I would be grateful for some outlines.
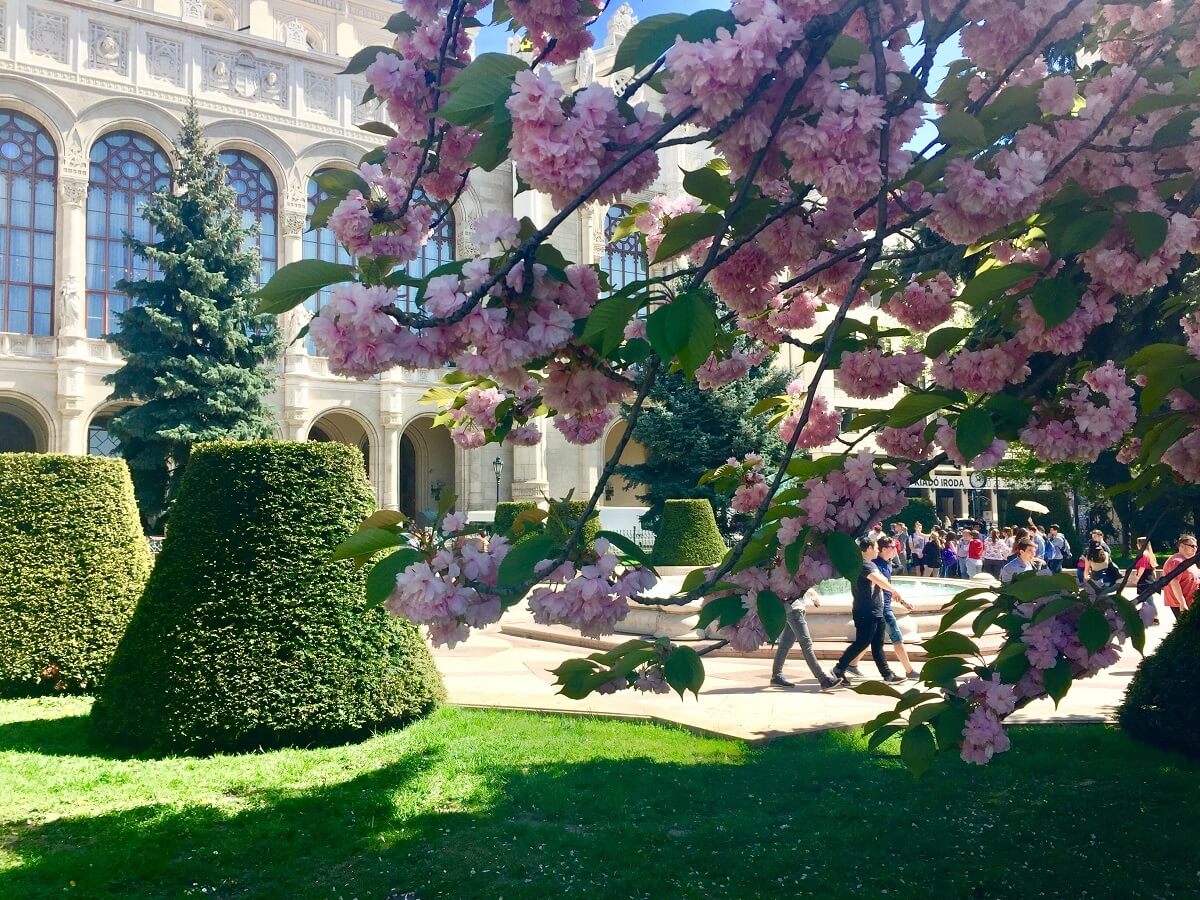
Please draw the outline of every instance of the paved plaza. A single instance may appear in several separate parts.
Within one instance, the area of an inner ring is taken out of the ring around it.
[[[697,731],[748,740],[765,740],[790,734],[861,725],[894,703],[887,698],[859,695],[847,689],[821,694],[801,658],[790,659],[784,673],[798,685],[791,689],[767,687],[771,659],[713,655],[706,658],[706,679],[698,699],[689,694],[681,701],[678,695],[645,695],[632,690],[575,701],[558,695],[551,670],[567,659],[593,652],[587,648],[526,637],[506,631],[530,633],[533,623],[524,609],[515,609],[499,624],[477,633],[453,650],[439,649],[434,654],[447,686],[449,702],[457,705],[612,716],[674,723]],[[1075,682],[1057,710],[1050,699],[1042,699],[1012,715],[1012,723],[1110,721],[1141,656],[1127,645],[1119,662],[1094,678]],[[1164,609],[1160,625],[1148,628],[1146,652],[1152,652],[1174,621]],[[868,657],[860,667],[867,679],[877,675]],[[828,671],[831,660],[823,663]]]

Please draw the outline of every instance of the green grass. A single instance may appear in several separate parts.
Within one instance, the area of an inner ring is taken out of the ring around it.
[[[256,897],[433,898],[886,896],[890,897],[1193,896],[1200,870],[1200,765],[1137,745],[1112,728],[1090,725],[1015,729],[1013,750],[981,770],[947,758],[935,773],[915,781],[890,754],[869,755],[860,737],[839,732],[789,738],[758,748],[649,724],[446,708],[419,724],[351,746],[203,758],[121,758],[90,742],[85,699],[0,702],[0,897]]]

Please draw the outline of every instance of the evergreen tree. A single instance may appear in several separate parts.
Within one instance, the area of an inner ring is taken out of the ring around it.
[[[727,536],[738,530],[741,518],[730,514],[729,496],[719,494],[710,486],[697,483],[705,471],[718,467],[731,457],[740,458],[749,451],[761,453],[769,465],[783,453],[776,429],[768,424],[768,416],[745,417],[745,411],[765,397],[782,394],[795,373],[771,367],[769,362],[753,369],[747,377],[715,390],[704,391],[680,372],[661,373],[651,390],[646,407],[634,428],[633,438],[647,450],[645,463],[618,466],[617,473],[630,484],[646,488],[637,495],[650,509],[641,519],[646,528],[657,529],[666,499],[705,498],[712,503],[719,529]]]
[[[154,195],[142,213],[155,229],[151,244],[126,236],[126,244],[152,267],[153,277],[136,281],[121,280],[116,286],[134,301],[120,317],[121,331],[106,336],[124,353],[125,365],[105,380],[113,386],[112,399],[136,402],[114,417],[110,426],[131,469],[142,515],[147,524],[159,528],[193,443],[221,438],[250,439],[269,437],[274,431],[271,411],[263,398],[272,388],[273,374],[268,366],[278,355],[279,340],[268,316],[255,315],[259,258],[248,240],[254,232],[242,226],[232,191],[217,152],[204,140],[194,104],[190,104],[175,149],[178,162],[174,185]]]

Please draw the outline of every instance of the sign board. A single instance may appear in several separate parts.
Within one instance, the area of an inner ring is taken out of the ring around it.
[[[913,481],[910,486],[914,488],[961,490],[968,490],[973,489],[968,477],[961,474],[935,474]],[[1025,485],[1013,483],[1007,480],[989,477],[985,490],[1026,490],[1030,489]],[[1052,485],[1044,484],[1032,489],[1039,490],[1053,490]]]

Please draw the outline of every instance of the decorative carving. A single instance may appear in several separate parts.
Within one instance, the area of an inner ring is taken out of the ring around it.
[[[606,40],[606,46],[611,47],[617,46],[639,20],[628,3],[622,3],[615,11],[609,23]]]
[[[352,84],[352,124],[357,125],[371,120],[376,103],[361,103],[367,89],[367,81],[354,80]]]
[[[87,65],[89,68],[110,70],[122,75],[128,75],[128,29],[119,28],[98,22],[89,22],[88,51]]]
[[[475,228],[479,217],[474,214],[466,214],[457,224],[456,233],[458,244],[458,257],[463,258],[475,258],[479,256],[480,249],[475,239]]]
[[[203,73],[202,88],[224,94],[239,100],[255,100],[286,108],[288,91],[285,65],[259,60],[248,52],[234,53],[205,48],[203,55]]]
[[[7,38],[8,31],[7,14],[7,3],[0,3],[0,52],[8,51]]]
[[[595,72],[595,53],[591,47],[585,48],[576,61],[576,71],[575,75],[576,85],[585,86],[592,83]]]
[[[66,178],[61,178],[59,183],[60,189],[60,197],[64,205],[70,206],[83,207],[86,203],[88,188],[88,183],[86,179]]]
[[[182,18],[186,21],[203,22],[205,17],[205,4],[204,0],[183,0],[182,9]]]
[[[282,232],[284,236],[298,236],[303,234],[306,223],[306,214],[298,211],[284,211],[282,215]]]
[[[82,335],[82,322],[83,300],[79,287],[79,283],[76,275],[67,275],[59,292],[59,302],[56,317],[60,333],[68,335]]]
[[[307,111],[321,113],[333,119],[336,115],[336,92],[334,78],[310,71],[306,71],[304,78],[304,93],[305,107]]]
[[[284,42],[287,47],[297,49],[308,49],[308,35],[304,23],[297,19],[293,19],[284,24]]]
[[[35,56],[47,57],[61,63],[68,62],[67,17],[32,9],[29,13],[28,39],[30,52]]]
[[[183,86],[183,68],[182,64],[183,48],[180,42],[150,35],[148,39],[147,54],[147,67],[149,76],[153,79],[167,82],[176,86]]]

